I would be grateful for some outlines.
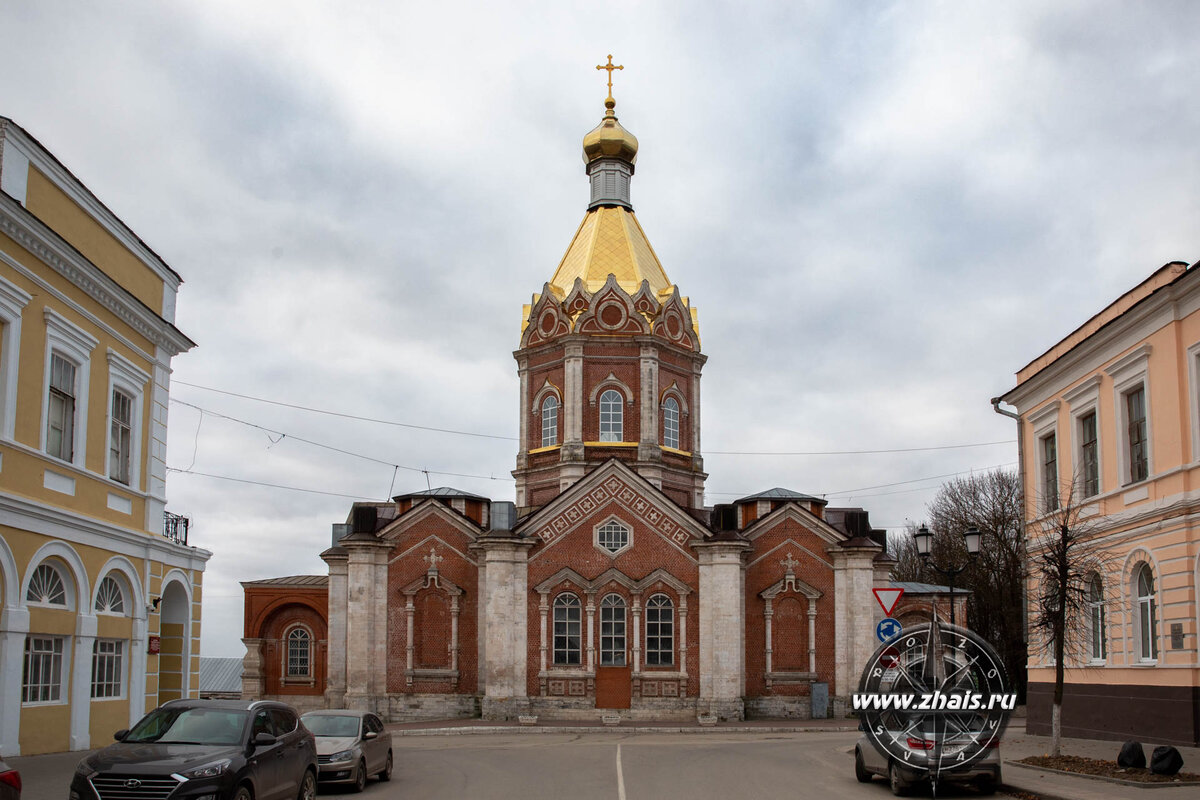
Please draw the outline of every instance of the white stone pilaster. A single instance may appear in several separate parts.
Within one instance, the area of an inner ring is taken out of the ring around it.
[[[29,611],[23,608],[6,607],[0,614],[0,752],[7,756],[20,756],[19,736],[21,708],[21,691],[25,640],[29,629]]]
[[[844,701],[857,687],[858,680],[866,661],[875,650],[874,626],[877,618],[881,618],[872,591],[874,584],[873,558],[879,551],[877,546],[842,546],[830,550],[834,563],[835,669],[835,685],[831,693]]]
[[[381,582],[379,564],[389,545],[379,541],[369,534],[355,534],[363,537],[353,542],[342,540],[347,553],[346,674],[345,708],[375,711],[375,705],[382,695],[378,688],[386,682],[386,565],[384,578]]]
[[[328,599],[328,629],[326,706],[334,708],[344,707],[347,684],[347,658],[348,560],[345,555],[331,554],[325,557],[329,570]]]
[[[76,631],[73,644],[73,656],[71,662],[70,697],[70,721],[69,746],[71,750],[85,750],[90,748],[91,677],[93,652],[97,629],[97,619],[94,614],[79,614],[76,618]]]
[[[242,684],[241,699],[261,699],[265,693],[265,681],[263,673],[263,657],[262,648],[264,640],[259,638],[243,638],[242,641],[247,651],[243,659]]]
[[[128,695],[129,699],[129,727],[131,728],[145,713],[146,686],[148,621],[146,615],[146,610],[143,606],[135,609],[130,642]]]
[[[699,557],[699,637],[700,705],[723,719],[741,719],[744,715],[745,657],[744,639],[745,617],[744,574],[743,555],[750,545],[740,541],[716,541],[694,545]]]
[[[486,676],[482,712],[485,719],[507,719],[526,712],[529,704],[527,691],[528,627],[527,613],[528,585],[527,556],[534,541],[511,536],[484,536],[476,544],[483,552],[487,570],[487,588],[481,601],[486,608],[486,628],[483,634],[487,638],[486,658],[481,667]]]

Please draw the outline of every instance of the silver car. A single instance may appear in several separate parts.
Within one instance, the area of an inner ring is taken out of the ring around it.
[[[368,776],[373,775],[383,782],[390,779],[393,767],[393,758],[391,734],[386,731],[379,717],[369,712],[348,710],[322,710],[307,713],[302,716],[302,722],[316,737],[318,779],[321,784],[349,784],[352,791],[361,792],[365,786]]]
[[[900,759],[884,756],[864,734],[855,745],[855,776],[860,783],[868,783],[877,775],[886,778],[894,795],[906,796],[914,785],[928,780],[928,772],[923,769],[913,769]],[[943,767],[939,774],[939,782],[960,783],[972,783],[982,794],[993,794],[1002,782],[998,739],[985,750],[982,757],[961,768]],[[935,742],[925,738],[907,736],[902,738],[899,745],[907,749],[907,763],[922,766],[929,763]],[[960,745],[947,741],[942,748],[943,757],[952,755]]]

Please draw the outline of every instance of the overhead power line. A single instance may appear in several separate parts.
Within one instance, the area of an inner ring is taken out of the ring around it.
[[[174,379],[173,384],[272,405],[359,421],[433,432],[505,441],[519,441],[516,437],[467,431],[382,419],[306,406],[224,390]],[[987,442],[903,448],[813,451],[739,451],[705,450],[705,455],[757,456],[818,456],[867,455],[938,451],[1015,444],[1017,440],[1002,440]]]
[[[359,500],[372,500],[375,499],[358,495],[354,495],[276,484],[207,473],[170,467],[166,467],[168,472],[192,475],[214,479],[279,489]]]

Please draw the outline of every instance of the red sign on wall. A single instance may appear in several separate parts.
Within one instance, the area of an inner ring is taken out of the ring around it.
[[[150,654],[159,654],[161,651],[161,638],[157,635],[150,635],[148,638],[148,648],[147,652]]]

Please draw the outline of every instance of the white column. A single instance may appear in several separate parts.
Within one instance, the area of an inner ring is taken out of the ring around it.
[[[641,423],[639,443],[643,446],[639,452],[639,458],[647,458],[652,454],[657,455],[659,438],[658,431],[658,413],[659,379],[658,350],[653,344],[643,344],[640,349],[640,383],[639,392]]]
[[[540,595],[539,611],[540,615],[540,640],[539,644],[540,660],[540,672],[545,673],[548,668],[549,624],[549,616],[548,593],[542,592]]]
[[[632,596],[632,662],[632,670],[635,675],[641,672],[642,659],[641,654],[641,636],[640,638],[642,608],[641,605],[641,595],[635,592]]]
[[[723,719],[741,719],[744,715],[744,669],[745,663],[744,642],[745,612],[743,552],[750,546],[743,542],[707,542],[693,546],[699,554],[700,636],[700,701],[708,706],[708,711]]]
[[[847,547],[843,545],[830,550],[834,563],[835,665],[835,686],[831,694],[844,700],[857,688],[857,681],[866,660],[874,650],[874,627],[875,615],[871,607],[879,608],[876,603],[871,603],[873,583],[873,558],[879,551],[877,546],[855,546]]]
[[[687,624],[688,608],[686,595],[680,598],[679,615],[678,640],[679,644],[679,669],[681,673],[687,674],[687,650],[688,646],[687,629]]]
[[[481,550],[472,546],[471,553],[477,560],[477,587],[475,599],[476,607],[476,629],[477,651],[476,669],[477,677],[477,693],[484,694],[486,687],[486,642],[487,638],[486,615],[486,606],[487,588],[488,584],[485,559]]]
[[[128,686],[129,706],[129,725],[130,729],[145,713],[147,651],[147,632],[148,626],[145,607],[136,609],[132,624],[132,632],[129,655],[129,682]]]
[[[583,346],[579,344],[569,344],[564,347],[564,444],[582,443],[582,416],[584,407],[582,379]]]
[[[0,614],[0,752],[7,756],[20,756],[19,738],[21,706],[21,693],[25,639],[29,628],[29,613],[27,609],[6,607]]]
[[[808,598],[809,607],[808,610],[808,637],[809,673],[816,673],[816,656],[815,627],[816,613],[816,598]]]
[[[459,609],[459,595],[452,595],[451,600],[451,613],[452,617],[451,622],[451,669],[457,673],[458,667],[459,648],[458,641]],[[455,687],[457,685],[457,676],[454,680]]]
[[[337,708],[344,707],[347,676],[347,596],[348,570],[347,557],[343,555],[331,555],[326,557],[329,571],[328,600],[328,630],[326,707]]]
[[[97,619],[94,614],[79,614],[76,618],[76,630],[74,641],[69,692],[70,712],[70,729],[69,746],[71,750],[90,750],[91,668],[97,629]]]
[[[772,659],[773,649],[772,645],[773,633],[773,610],[771,598],[766,598],[764,611],[765,633],[765,671],[768,675],[767,679],[767,685],[770,686],[771,682],[769,675],[772,671]]]
[[[372,597],[374,621],[372,626],[373,632],[372,673],[369,687],[374,700],[370,710],[387,715],[387,694],[388,618],[388,570],[387,559],[392,547],[390,543],[380,541],[373,552],[373,566]]]
[[[406,604],[405,608],[406,620],[406,685],[410,687],[413,685],[413,677],[411,673],[414,668],[414,656],[415,650],[414,635],[415,627],[414,620],[415,614],[414,595],[410,594],[406,596]]]
[[[529,704],[527,688],[528,549],[534,544],[531,540],[510,536],[488,536],[481,537],[477,547],[483,550],[488,572],[487,591],[482,600],[486,606],[486,636],[488,640],[485,665],[486,685],[483,701],[483,717],[490,719],[507,719],[527,712]]]
[[[595,605],[593,593],[587,593],[586,598],[587,638],[587,671],[594,673],[595,669]]]

